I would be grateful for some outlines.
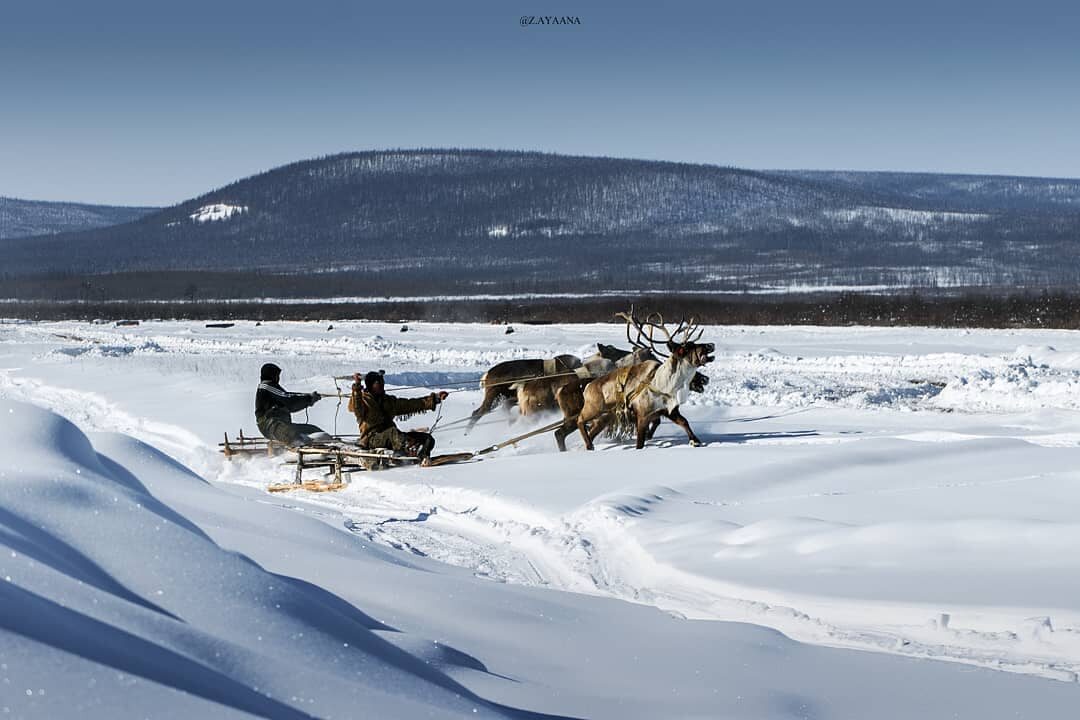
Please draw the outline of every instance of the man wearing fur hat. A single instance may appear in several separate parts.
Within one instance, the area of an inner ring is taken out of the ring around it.
[[[428,462],[436,440],[429,433],[415,431],[403,432],[395,425],[394,418],[432,410],[449,395],[445,390],[419,398],[400,398],[386,394],[382,373],[372,371],[363,376],[363,387],[359,373],[355,374],[349,406],[356,416],[359,426],[359,445],[365,449],[391,449],[396,452],[420,458],[425,466]]]

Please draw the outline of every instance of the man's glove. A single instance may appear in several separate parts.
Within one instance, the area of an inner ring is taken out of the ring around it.
[[[437,396],[440,402],[444,401],[448,396],[449,393],[446,391],[439,391]]]
[[[317,391],[311,393],[312,403],[317,402],[323,397]]]

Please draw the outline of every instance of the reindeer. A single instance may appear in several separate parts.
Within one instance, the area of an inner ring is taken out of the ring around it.
[[[494,366],[481,377],[481,384],[484,389],[484,397],[480,405],[471,415],[467,432],[482,417],[504,401],[511,405],[517,404],[522,415],[528,415],[545,410],[556,408],[555,394],[563,385],[586,381],[604,374],[615,368],[617,362],[632,352],[598,342],[598,351],[584,361],[572,355],[560,355],[550,359],[534,359],[505,361]]]
[[[565,440],[577,427],[577,420],[585,405],[584,390],[590,379],[571,378],[557,388],[554,393],[556,402],[563,415],[563,424],[553,432],[560,451],[566,452]],[[650,347],[637,346],[630,334],[631,323],[627,322],[627,341],[636,348],[632,351],[598,344],[601,355],[608,359],[614,358],[614,362],[608,362],[598,370],[591,373],[593,379],[619,368],[623,368],[649,360],[659,360]],[[697,393],[703,393],[710,377],[696,371],[689,384],[689,391]],[[646,430],[646,440],[652,438],[660,422],[659,414]],[[625,317],[625,313],[618,316]]]
[[[563,425],[555,430],[555,438],[560,451],[566,451],[565,439],[576,427],[577,418],[584,406],[584,388],[593,380],[617,369],[631,366],[645,361],[658,359],[650,348],[637,347],[633,350],[620,350],[611,346],[605,346],[613,351],[606,357],[586,362],[585,367],[591,369],[588,377],[571,377],[554,389],[554,399],[563,415]],[[616,360],[610,358],[617,354]],[[707,382],[708,378],[701,376]]]
[[[701,446],[700,441],[679,411],[680,393],[688,389],[692,382],[699,382],[697,369],[712,361],[713,343],[697,343],[703,332],[694,321],[682,320],[674,332],[668,331],[661,315],[649,315],[644,322],[638,320],[631,309],[630,313],[618,313],[627,323],[628,340],[632,325],[638,336],[630,341],[636,348],[652,350],[665,361],[650,360],[616,370],[589,383],[584,389],[583,404],[576,422],[588,450],[594,450],[593,439],[615,419],[624,424],[633,420],[636,426],[636,448],[641,449],[658,425],[661,417],[667,417],[684,429],[692,446]],[[654,336],[657,331],[665,337],[658,341]],[[666,348],[670,354],[664,353],[662,347]]]
[[[563,424],[553,432],[560,451],[566,452],[565,439],[577,429],[577,420],[585,405],[584,390],[589,380],[572,379],[570,382],[557,389],[555,393],[556,402],[563,415]],[[637,348],[633,352],[627,351],[623,358],[615,362],[611,370],[625,367],[649,360],[658,360],[650,349]],[[703,393],[711,378],[697,371],[689,384],[689,391],[696,393]],[[652,422],[646,432],[646,440],[651,439],[659,425],[661,413]]]
[[[484,396],[480,405],[471,415],[467,430],[471,430],[478,420],[504,401],[512,405],[518,402],[519,393],[516,386],[524,380],[551,376],[566,377],[575,377],[572,372],[582,366],[581,358],[567,354],[548,359],[525,359],[506,361],[497,364],[481,377],[481,385],[484,390]]]
[[[586,383],[617,368],[656,357],[646,350],[623,350],[613,346],[597,343],[598,352],[583,361],[581,366],[574,369],[574,373],[561,373],[523,382],[516,383],[511,386],[516,392],[517,404],[522,415],[529,415],[546,410],[552,410],[561,405],[557,400],[559,394],[569,389],[575,389],[579,394]]]

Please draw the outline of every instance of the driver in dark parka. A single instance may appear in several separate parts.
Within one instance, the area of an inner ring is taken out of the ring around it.
[[[271,362],[262,366],[260,373],[260,381],[255,400],[255,416],[259,430],[264,437],[294,447],[305,445],[312,441],[326,441],[332,438],[320,428],[312,424],[291,422],[291,414],[310,407],[321,398],[318,392],[306,393],[294,393],[284,390],[280,384],[281,368]]]

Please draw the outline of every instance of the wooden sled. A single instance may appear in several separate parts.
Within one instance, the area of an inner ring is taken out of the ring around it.
[[[380,470],[420,462],[418,457],[396,454],[389,450],[366,450],[347,443],[322,443],[301,447],[291,451],[296,453],[296,458],[286,460],[286,464],[296,464],[296,471],[294,483],[272,485],[268,488],[272,493],[295,489],[309,489],[317,484],[317,491],[339,490],[347,486],[351,472]],[[561,420],[475,452],[452,453],[432,456],[423,467],[435,467],[481,459],[481,456],[543,433],[551,431],[563,424]],[[333,480],[320,482],[304,481],[303,471],[317,469],[324,469],[324,476]]]
[[[293,482],[271,484],[266,489],[272,493],[300,490],[315,492],[327,492],[341,490],[348,486],[351,473],[361,471],[373,471],[421,462],[417,457],[397,454],[389,450],[365,450],[346,439],[356,436],[335,436],[334,441],[309,445],[297,448],[287,448],[282,443],[244,436],[241,430],[238,440],[230,440],[226,434],[225,442],[219,444],[227,458],[231,459],[233,455],[264,453],[275,455],[283,449],[295,454],[295,458],[288,458],[285,463],[297,466]],[[554,430],[564,423],[560,420],[549,425],[535,429],[475,452],[452,453],[433,456],[422,466],[433,467],[478,460],[483,456],[537,435]],[[305,479],[304,471],[323,470],[322,477],[317,480]]]
[[[290,451],[295,453],[296,457],[287,459],[286,464],[296,465],[294,481],[290,483],[281,483],[268,486],[270,493],[301,489],[317,492],[337,491],[348,486],[350,476],[352,472],[381,470],[408,464],[419,464],[420,459],[413,456],[399,455],[387,450],[368,450],[345,444],[327,443],[301,447]],[[476,456],[473,452],[438,455],[431,457],[425,467],[433,467],[471,460]],[[323,470],[323,480],[308,480],[304,478],[304,471]]]
[[[253,437],[245,436],[241,428],[236,439],[230,439],[226,432],[224,442],[218,444],[225,457],[230,460],[237,455],[243,456],[260,455],[274,456],[286,449],[286,445],[261,437]]]
[[[246,436],[241,428],[235,438],[230,439],[226,432],[224,442],[218,443],[221,453],[230,460],[235,456],[267,455],[272,457],[290,449],[285,443],[260,437]],[[333,436],[336,443],[347,443],[358,436],[352,435]]]

